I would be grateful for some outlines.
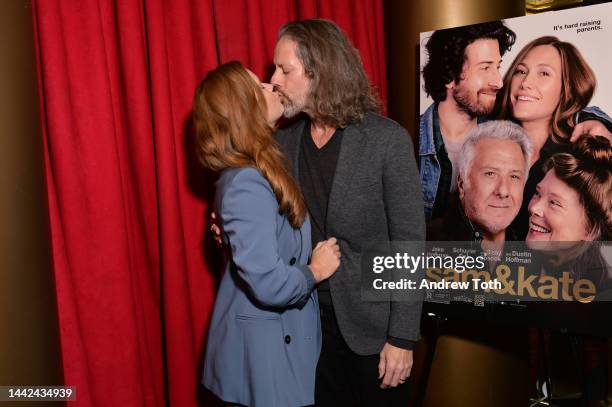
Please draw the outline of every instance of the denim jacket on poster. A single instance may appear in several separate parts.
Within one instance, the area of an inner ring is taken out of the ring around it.
[[[425,215],[427,220],[431,219],[434,204],[440,176],[440,164],[437,157],[434,139],[433,120],[433,113],[438,104],[432,103],[420,117],[419,134],[419,168],[422,192],[423,194]]]
[[[426,220],[431,220],[435,203],[438,186],[441,174],[441,168],[439,160],[437,156],[434,135],[434,110],[437,109],[437,103],[432,103],[420,117],[419,134],[419,167],[422,193],[423,195]],[[601,121],[612,133],[612,118],[596,106],[591,106],[584,109],[580,112],[576,113],[576,123],[583,122],[589,120],[596,120]],[[488,117],[482,116],[477,118],[479,124],[487,121]]]

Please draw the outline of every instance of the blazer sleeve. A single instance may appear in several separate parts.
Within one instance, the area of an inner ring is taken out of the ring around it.
[[[241,171],[234,178],[224,193],[221,203],[221,217],[224,232],[228,239],[232,254],[232,259],[240,276],[244,281],[248,290],[261,305],[282,308],[294,305],[301,306],[306,302],[315,285],[314,276],[307,265],[288,265],[281,259],[279,252],[276,219],[278,211],[278,202],[267,180],[255,169],[249,168]]]
[[[383,171],[383,189],[385,208],[388,221],[389,239],[396,242],[407,241],[423,243],[425,239],[425,222],[423,210],[423,203],[418,172],[414,156],[414,152],[410,136],[404,129],[398,126],[390,135],[386,150]],[[420,336],[420,323],[422,304],[422,296],[419,290],[408,290],[409,294],[392,294],[391,308],[388,331],[388,337],[412,341],[418,340]],[[419,273],[412,276],[419,283]]]

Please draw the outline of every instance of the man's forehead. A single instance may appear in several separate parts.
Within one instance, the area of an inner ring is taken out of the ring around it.
[[[465,49],[464,54],[466,63],[475,64],[483,62],[493,62],[498,63],[501,59],[501,55],[499,49],[499,42],[494,39],[482,38],[476,40],[468,45]]]
[[[281,37],[278,41],[275,47],[274,54],[274,58],[276,62],[277,59],[283,61],[283,63],[296,63],[293,61],[297,60],[297,56],[296,52],[297,48],[297,43],[291,39],[287,37]]]
[[[522,150],[520,144],[516,141],[506,139],[490,138],[485,138],[480,140],[479,140],[476,146],[480,153],[499,153],[514,154],[518,153],[522,155]]]

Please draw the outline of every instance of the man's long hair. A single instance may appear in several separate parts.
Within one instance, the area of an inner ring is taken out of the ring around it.
[[[285,37],[289,38],[297,43],[297,55],[304,66],[305,72],[311,79],[311,89],[308,107],[313,119],[318,120],[331,127],[342,128],[362,120],[367,111],[379,111],[381,105],[373,90],[372,86],[365,71],[359,54],[339,27],[330,21],[322,19],[310,19],[287,23],[280,29],[278,38]]]
[[[209,72],[196,89],[193,102],[193,115],[199,158],[204,165],[214,171],[219,171],[232,167],[256,167],[270,183],[279,205],[279,211],[287,216],[291,225],[296,229],[302,225],[307,213],[305,203],[296,183],[283,164],[283,157],[273,137],[273,130],[266,121],[266,103],[261,90],[240,62],[234,61],[222,65]]]

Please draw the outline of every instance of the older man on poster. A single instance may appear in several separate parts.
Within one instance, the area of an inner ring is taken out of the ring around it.
[[[513,233],[508,228],[520,210],[524,187],[528,175],[529,163],[532,147],[526,132],[520,126],[508,121],[490,121],[478,126],[469,132],[460,150],[457,181],[458,189],[452,208],[446,216],[437,221],[431,222],[428,231],[428,240],[482,241],[486,243],[502,243],[507,240],[515,240]]]

